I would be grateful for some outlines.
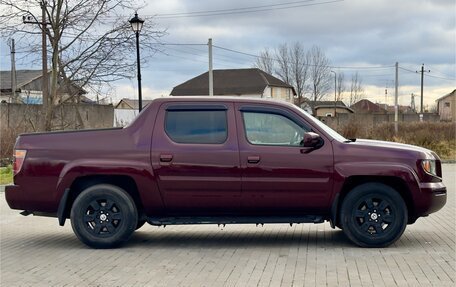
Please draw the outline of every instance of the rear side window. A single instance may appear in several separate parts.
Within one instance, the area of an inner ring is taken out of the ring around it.
[[[167,134],[174,142],[188,144],[220,144],[225,142],[227,138],[227,115],[225,110],[215,110],[217,111],[207,110],[192,111],[186,110],[168,110],[166,113],[165,126],[165,130]]]

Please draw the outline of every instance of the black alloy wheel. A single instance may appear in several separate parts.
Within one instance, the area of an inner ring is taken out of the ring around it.
[[[108,237],[114,235],[119,229],[119,227],[124,219],[124,215],[121,210],[114,201],[104,198],[102,199],[94,200],[90,202],[86,209],[84,218],[85,226],[88,231],[94,235],[102,237]]]
[[[122,189],[116,186],[105,184],[101,184],[92,186],[81,192],[74,202],[71,211],[71,221],[73,230],[79,239],[88,246],[96,248],[110,248],[115,247],[127,241],[135,230],[138,222],[138,216],[135,204],[130,195]]]
[[[341,211],[341,223],[344,231],[348,238],[356,244],[363,247],[385,247],[395,242],[404,232],[407,222],[407,208],[405,203],[400,194],[392,188],[386,185],[379,183],[368,183],[358,186],[350,191],[343,201]]]

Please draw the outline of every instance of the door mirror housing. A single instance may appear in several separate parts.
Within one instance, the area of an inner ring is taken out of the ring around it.
[[[303,141],[303,147],[316,148],[322,147],[323,141],[319,134],[317,134],[313,132],[307,132],[304,134]]]

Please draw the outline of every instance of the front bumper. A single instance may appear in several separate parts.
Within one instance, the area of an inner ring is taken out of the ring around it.
[[[446,204],[447,198],[447,190],[445,186],[442,182],[432,182],[430,183],[420,183],[419,186],[421,192],[417,204],[417,211],[420,216],[425,216],[435,212],[441,209]]]

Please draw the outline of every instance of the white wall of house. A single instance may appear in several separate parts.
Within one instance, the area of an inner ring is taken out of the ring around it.
[[[113,126],[116,127],[122,127],[126,126],[132,122],[137,116],[139,113],[137,109],[114,109],[114,119]]]
[[[11,96],[7,95],[0,95],[0,102],[4,102],[9,103],[11,102]]]
[[[293,94],[291,89],[289,88],[281,87],[267,86],[264,91],[263,96],[263,98],[269,98],[273,99],[287,101],[285,102],[293,103]]]
[[[456,121],[456,96],[453,92],[453,94],[438,100],[438,112],[440,116],[440,119],[444,121]]]

